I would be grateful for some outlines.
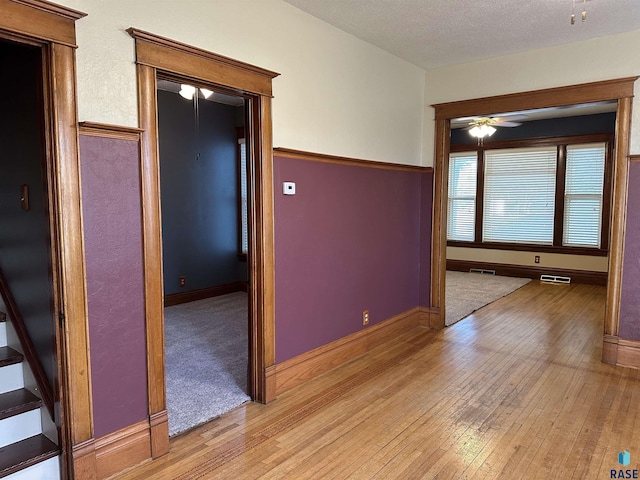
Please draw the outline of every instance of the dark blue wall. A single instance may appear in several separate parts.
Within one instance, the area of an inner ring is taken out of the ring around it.
[[[505,127],[498,127],[496,132],[490,137],[490,141],[498,141],[561,136],[580,135],[603,133],[613,133],[615,129],[615,123],[616,113],[609,113],[542,120],[523,122],[520,126],[511,128]],[[452,129],[451,134],[451,144],[453,145],[477,143],[475,138],[471,137],[468,130],[464,129]]]
[[[196,131],[193,103],[172,92],[158,91],[159,142],[160,154],[164,276],[165,293],[170,294],[247,280],[246,263],[238,260],[238,236],[237,137],[236,128],[239,108],[203,100],[199,100],[199,127]],[[179,276],[186,276],[186,287],[179,288]]]
[[[52,304],[50,238],[44,167],[43,145],[42,104],[40,49],[0,41],[0,63],[2,70],[0,77],[0,138],[0,265],[6,277],[47,376],[52,385],[56,370],[54,340],[54,323]],[[20,200],[20,187],[23,183],[30,186],[30,211],[22,210]]]

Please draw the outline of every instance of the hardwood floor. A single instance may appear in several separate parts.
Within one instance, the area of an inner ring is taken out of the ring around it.
[[[638,468],[636,459],[640,452],[640,374],[635,370],[600,363],[606,288],[583,285],[547,285],[535,281],[439,333],[417,328],[360,358],[287,393],[268,406],[251,403],[173,440],[169,454],[121,475],[120,479],[321,479],[406,479],[429,478],[597,479],[610,478],[609,470],[619,468],[617,453],[625,449],[631,453],[632,464],[623,468]]]

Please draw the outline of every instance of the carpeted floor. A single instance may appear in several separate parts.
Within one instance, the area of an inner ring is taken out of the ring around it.
[[[476,310],[509,294],[530,282],[530,279],[475,273],[446,271],[446,326],[452,325],[469,315]]]
[[[165,352],[169,435],[175,435],[212,419],[250,400],[247,394],[248,344],[248,296],[243,291],[231,294],[165,308]]]

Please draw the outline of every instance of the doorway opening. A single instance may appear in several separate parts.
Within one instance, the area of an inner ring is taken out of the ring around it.
[[[240,95],[225,93],[215,86],[199,84],[193,85],[190,80],[173,81],[160,76],[157,81],[158,129],[164,301],[166,385],[169,434],[173,436],[212,419],[250,400],[249,381],[249,292],[247,260],[249,256],[248,193],[247,145],[251,143],[247,117],[249,100]]]
[[[152,457],[161,456],[169,451],[168,418],[166,409],[164,333],[164,298],[162,274],[162,244],[159,189],[160,181],[158,146],[157,83],[159,78],[240,96],[246,99],[248,131],[253,134],[247,136],[248,243],[249,301],[249,345],[248,392],[253,400],[265,403],[274,399],[276,391],[275,351],[274,282],[273,154],[271,116],[272,79],[279,74],[268,70],[130,27],[127,31],[136,41],[139,124],[144,133],[141,137],[141,158],[143,213],[143,229],[148,386]]]
[[[452,325],[477,309],[514,291],[530,280],[545,278],[559,282],[607,285],[611,191],[611,170],[617,104],[614,100],[589,103],[452,119],[449,147],[447,229],[446,326]],[[480,138],[474,137],[476,122],[490,123],[489,134]]]
[[[448,196],[447,187],[450,148],[451,120],[472,115],[489,115],[494,112],[513,112],[531,109],[538,109],[610,101],[616,102],[615,137],[614,141],[611,174],[611,203],[608,270],[607,275],[607,300],[605,310],[602,357],[605,363],[617,363],[617,339],[619,323],[624,233],[626,217],[629,142],[630,138],[631,108],[635,77],[629,77],[605,81],[492,97],[433,105],[436,112],[434,175],[434,200],[431,291],[431,305],[440,311],[439,326],[443,328],[446,314],[445,297],[446,252],[447,245],[446,227]]]
[[[56,233],[53,172],[48,130],[46,79],[46,48],[40,45],[0,39],[0,63],[3,67],[0,85],[5,93],[0,110],[1,139],[3,158],[0,164],[0,295],[0,311],[7,313],[6,322],[3,314],[1,342],[2,368],[0,387],[3,409],[3,420],[0,430],[4,458],[3,473],[21,470],[27,464],[30,474],[50,478],[60,478],[62,463],[59,456],[63,442],[63,414],[55,405],[61,403],[62,371],[59,360],[62,356],[57,316],[60,309]],[[18,460],[27,444],[34,451],[26,458]]]

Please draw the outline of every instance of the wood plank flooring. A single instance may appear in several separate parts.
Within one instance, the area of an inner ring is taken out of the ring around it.
[[[440,332],[416,329],[325,375],[282,395],[270,405],[249,404],[171,441],[171,453],[117,477],[123,479],[363,479],[500,479],[605,479],[617,465],[617,453],[626,448],[631,454],[631,468],[637,468],[640,451],[640,371],[600,363],[606,289],[598,286],[542,284],[536,281],[480,310],[468,318]]]

